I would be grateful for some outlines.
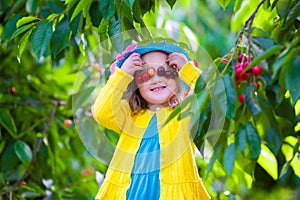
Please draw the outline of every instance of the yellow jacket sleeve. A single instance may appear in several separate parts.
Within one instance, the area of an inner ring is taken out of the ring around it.
[[[126,118],[130,115],[130,109],[128,104],[126,100],[122,100],[123,95],[126,90],[128,85],[133,79],[133,77],[125,72],[118,68],[117,68],[114,74],[110,78],[104,87],[100,91],[92,107],[92,112],[94,117],[99,124],[120,134],[123,126],[124,126]]]
[[[194,66],[191,62],[189,62],[185,64],[179,72],[179,75],[182,80],[188,85],[191,86],[192,90],[193,90],[195,85],[197,81],[197,80],[202,73],[202,71]]]

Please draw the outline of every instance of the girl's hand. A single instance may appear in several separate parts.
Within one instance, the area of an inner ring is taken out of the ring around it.
[[[182,70],[181,69],[188,61],[185,55],[181,53],[174,52],[174,53],[169,54],[168,56],[167,61],[169,64],[169,66],[174,67],[178,71]]]
[[[136,70],[141,70],[144,68],[142,67],[144,63],[140,56],[140,54],[136,53],[132,53],[124,62],[122,66],[121,67],[122,70],[131,75],[133,75]]]

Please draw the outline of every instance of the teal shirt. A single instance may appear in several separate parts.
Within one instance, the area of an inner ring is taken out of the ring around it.
[[[139,148],[137,154],[135,158],[133,169],[131,175],[131,181],[130,186],[127,192],[127,200],[158,200],[160,196],[160,182],[159,178],[160,168],[160,149],[158,132],[157,125],[156,115],[154,115],[151,120],[145,132]]]

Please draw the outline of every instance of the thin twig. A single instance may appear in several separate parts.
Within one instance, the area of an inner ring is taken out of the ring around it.
[[[51,123],[53,122],[57,108],[60,104],[61,105],[62,101],[56,101],[52,102],[53,107],[50,114],[50,118],[48,122],[44,124],[44,128],[42,134],[42,135],[38,140],[36,145],[34,149],[33,157],[27,168],[25,172],[14,184],[7,192],[3,193],[4,194],[8,193],[11,194],[12,194],[13,190],[26,178],[30,171],[32,164],[33,166],[36,162],[36,159],[39,151],[41,147],[42,142],[49,128]],[[44,102],[34,102],[36,106],[36,103],[46,103]],[[24,104],[24,101],[23,104],[19,104],[17,105],[28,105],[27,103],[25,104]],[[31,103],[29,105],[33,105],[32,104],[32,101]]]
[[[247,53],[249,56],[250,58],[251,49],[252,45],[251,44],[251,31],[253,23],[253,21],[259,9],[265,1],[266,0],[262,0],[258,5],[254,11],[251,15],[245,22],[241,30],[238,35],[238,37],[235,43],[233,50],[231,50],[231,55],[230,60],[233,67],[234,65],[233,58],[236,51],[241,41],[245,31],[248,26],[247,34],[247,38],[248,44]],[[228,67],[230,62],[228,62],[227,66],[223,69],[222,73],[223,75],[226,71]]]
[[[43,140],[49,128],[51,123],[54,119],[57,108],[58,105],[55,105],[52,110],[50,115],[50,119],[48,123],[45,123],[43,132],[41,137],[40,137],[34,150],[33,162],[37,161],[36,160],[37,155],[39,151]]]
[[[246,22],[245,24],[248,24],[249,23],[247,34],[248,45],[247,52],[247,56],[248,54],[250,58],[251,49],[252,45],[251,44],[251,31],[254,19],[259,9],[263,4],[265,1],[266,0],[262,0],[258,5],[255,10]]]
[[[66,101],[62,100],[56,100],[47,102],[43,102],[34,100],[28,100],[30,101],[18,102],[0,102],[0,104],[9,105],[66,105],[67,103]]]

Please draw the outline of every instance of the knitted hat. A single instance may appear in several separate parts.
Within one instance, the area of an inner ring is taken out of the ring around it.
[[[115,71],[115,67],[119,67],[120,68],[126,59],[133,53],[137,53],[141,55],[154,51],[162,51],[168,54],[175,52],[184,54],[188,60],[191,60],[189,56],[187,51],[180,47],[176,44],[172,43],[168,43],[165,41],[163,41],[158,43],[154,42],[148,43],[149,44],[139,46],[136,44],[135,43],[128,46],[122,54],[120,54],[116,57],[116,61],[111,65],[110,70],[113,73]]]

